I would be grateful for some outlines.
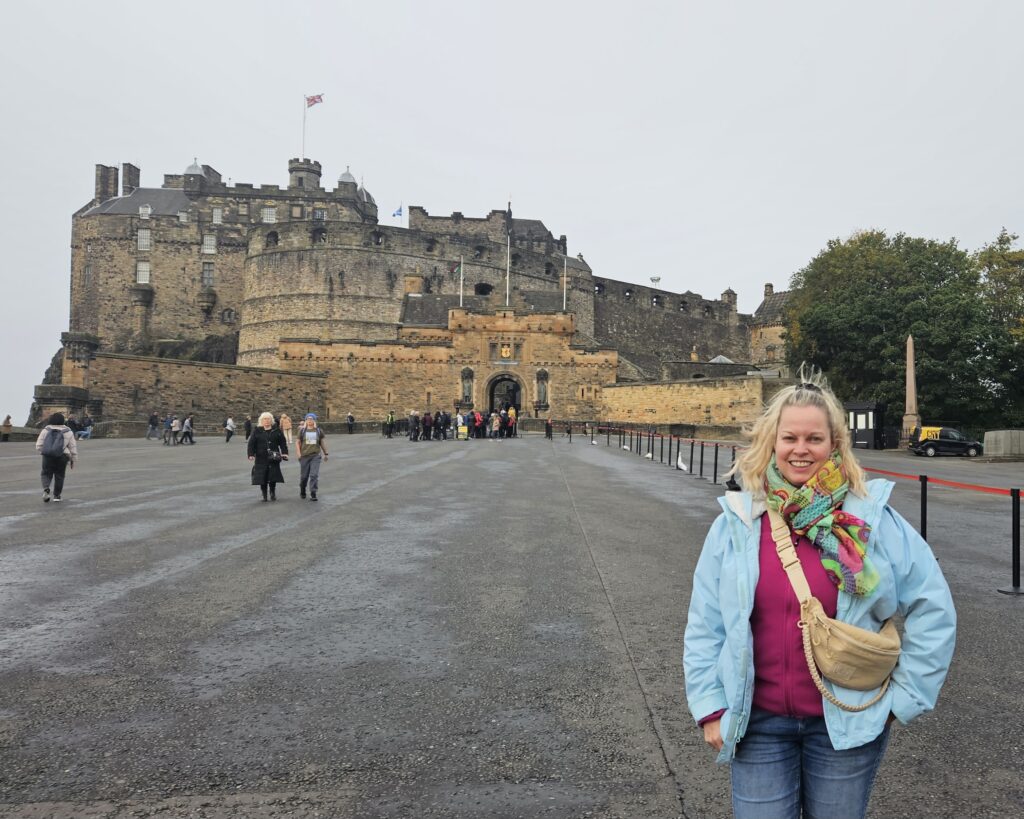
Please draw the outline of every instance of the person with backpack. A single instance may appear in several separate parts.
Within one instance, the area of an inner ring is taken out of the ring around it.
[[[51,482],[53,487],[52,500],[61,502],[66,468],[70,465],[73,470],[77,457],[77,447],[74,433],[65,423],[65,416],[58,411],[51,416],[47,425],[39,434],[35,447],[42,457],[42,465],[41,476],[43,488],[43,502],[48,503],[51,499]]]
[[[317,501],[318,479],[321,462],[321,452],[323,461],[328,460],[328,453],[324,444],[325,433],[317,426],[317,417],[315,413],[308,413],[305,417],[304,422],[299,430],[297,444],[299,450],[300,476],[300,498],[305,499],[308,485],[310,501]]]

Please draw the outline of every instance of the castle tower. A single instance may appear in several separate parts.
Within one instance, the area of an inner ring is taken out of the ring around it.
[[[288,161],[289,181],[289,189],[315,190],[320,188],[322,169],[321,163],[315,160],[294,158]]]

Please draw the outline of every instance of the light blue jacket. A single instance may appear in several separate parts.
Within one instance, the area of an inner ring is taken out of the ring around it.
[[[823,700],[825,720],[833,745],[840,750],[861,746],[881,734],[890,711],[904,724],[933,708],[949,667],[955,643],[956,616],[950,590],[926,541],[887,503],[893,484],[885,480],[868,481],[866,498],[848,493],[842,508],[871,525],[868,552],[881,577],[878,590],[867,599],[840,592],[836,619],[877,631],[885,620],[898,611],[904,618],[901,655],[888,690],[879,702],[860,713],[847,712]],[[684,640],[684,669],[688,706],[696,720],[726,708],[720,727],[724,743],[717,762],[730,762],[746,729],[751,709],[754,680],[750,618],[759,571],[760,517],[765,512],[764,501],[755,501],[749,493],[729,492],[719,501],[724,511],[711,526],[696,568]],[[841,700],[852,705],[868,701],[877,691],[854,691],[825,681],[825,685]]]

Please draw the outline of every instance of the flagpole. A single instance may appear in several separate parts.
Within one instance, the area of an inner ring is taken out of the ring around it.
[[[563,275],[563,312],[565,312],[567,308],[567,257],[564,258]]]
[[[460,293],[459,291],[460,298],[459,307],[463,307],[464,278],[463,258],[460,254],[460,262],[459,266],[460,274]]]
[[[308,105],[305,94],[303,96],[303,110],[302,133],[302,148],[300,158],[305,159],[305,148],[306,126],[306,113],[309,106]]]
[[[509,307],[510,291],[510,231],[507,234],[507,247],[506,280],[506,307]]]

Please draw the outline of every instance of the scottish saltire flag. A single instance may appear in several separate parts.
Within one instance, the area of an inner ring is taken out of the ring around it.
[[[323,94],[316,94],[318,95],[305,96],[307,108],[323,102]]]
[[[392,215],[394,217],[402,217],[403,213],[403,206],[401,205],[400,204],[399,208],[394,211]]]

